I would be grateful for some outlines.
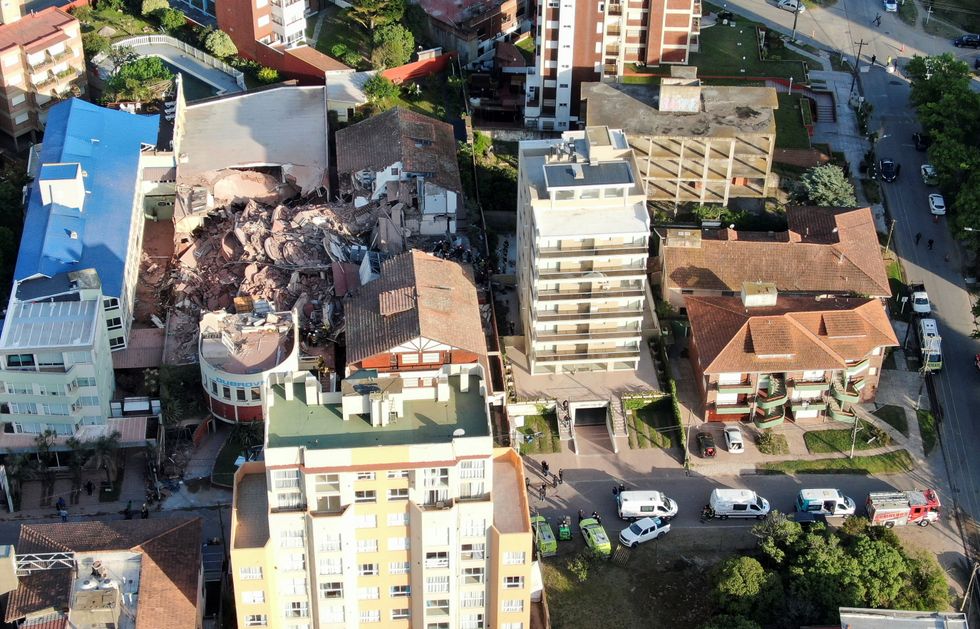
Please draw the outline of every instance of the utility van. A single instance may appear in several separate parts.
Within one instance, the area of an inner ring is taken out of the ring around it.
[[[709,499],[709,506],[712,512],[712,516],[723,520],[731,517],[735,517],[764,519],[771,509],[768,501],[757,494],[753,491],[745,489],[713,489]]]
[[[854,515],[856,508],[855,502],[851,498],[846,496],[838,489],[803,489],[798,494],[795,505],[796,511],[829,516],[845,517]]]
[[[633,520],[646,517],[660,517],[667,521],[676,516],[678,509],[677,503],[667,497],[661,491],[623,491],[618,493],[616,497],[619,517],[624,520]]]

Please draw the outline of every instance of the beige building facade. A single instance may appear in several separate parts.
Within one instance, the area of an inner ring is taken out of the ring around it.
[[[642,322],[647,293],[646,274],[650,224],[636,163],[623,132],[605,127],[589,127],[585,131],[567,132],[559,139],[521,142],[519,150],[518,203],[518,254],[517,269],[522,323],[531,374],[594,371],[636,370],[640,358]]]

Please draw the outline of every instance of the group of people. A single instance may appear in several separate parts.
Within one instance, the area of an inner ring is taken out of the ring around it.
[[[590,517],[595,520],[599,524],[601,525],[601,518],[597,511],[593,510]],[[580,524],[586,517],[585,513],[581,508],[578,512],[578,520]]]
[[[547,492],[549,481],[553,489],[564,483],[564,469],[559,469],[557,474],[551,473],[549,465],[546,461],[541,461],[542,476],[544,480],[538,487],[539,500],[546,500]],[[526,487],[530,492],[531,488],[531,480],[526,475],[525,480]]]
[[[124,519],[129,520],[133,519],[135,513],[132,508],[132,500],[130,500],[123,511]],[[149,515],[149,511],[146,503],[143,503],[139,513],[141,519],[148,519]]]

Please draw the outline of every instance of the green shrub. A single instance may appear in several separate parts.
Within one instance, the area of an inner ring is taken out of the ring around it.
[[[269,84],[278,82],[280,79],[279,73],[276,69],[267,67],[261,67],[256,74],[256,77],[258,81],[264,84]]]

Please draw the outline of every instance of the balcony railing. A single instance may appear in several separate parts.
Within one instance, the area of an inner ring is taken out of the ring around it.
[[[619,309],[619,310],[608,312],[591,312],[569,313],[558,312],[552,313],[537,312],[534,315],[535,320],[543,322],[587,320],[598,319],[606,319],[627,318],[642,317],[644,312],[640,309]]]
[[[591,279],[597,277],[643,277],[646,269],[637,267],[628,269],[593,269],[571,270],[537,270],[538,278],[545,280],[577,279],[580,278]],[[584,276],[591,276],[587,278]]]
[[[791,379],[790,384],[794,389],[798,389],[802,391],[814,391],[827,389],[830,385],[830,381],[825,377],[819,380],[809,380]]]
[[[642,289],[631,289],[611,288],[609,289],[597,289],[592,291],[582,292],[558,291],[537,291],[537,297],[539,301],[561,301],[572,300],[595,299],[626,298],[628,297],[641,298],[646,294]]]
[[[454,499],[448,498],[450,499],[428,502],[421,505],[422,510],[427,511],[439,511],[453,508],[455,501]]]
[[[749,378],[739,382],[731,383],[713,383],[716,390],[720,392],[729,393],[745,393],[743,394],[755,393],[756,387]]]
[[[763,409],[770,409],[783,404],[787,401],[787,391],[784,380],[770,375],[770,382],[768,387],[764,390],[760,390],[757,394],[756,402],[757,406]]]
[[[550,332],[542,334],[537,334],[534,339],[540,342],[564,342],[630,338],[642,336],[640,330],[607,330],[605,331],[581,332]]]
[[[749,405],[744,403],[740,403],[738,404],[731,404],[715,405],[709,409],[716,414],[725,415],[739,415],[748,414],[751,410]]]
[[[608,257],[620,255],[645,255],[649,252],[645,245],[624,244],[622,245],[615,245],[576,249],[562,248],[540,248],[537,252],[539,257],[544,258],[570,258],[591,256]]]
[[[765,410],[757,408],[756,413],[753,420],[757,428],[762,429],[772,428],[782,424],[785,419],[785,406],[781,405],[771,409]]]
[[[535,360],[542,362],[553,362],[577,360],[611,360],[635,358],[639,358],[639,349],[632,350],[574,353],[535,353]]]
[[[700,17],[702,14],[702,4],[700,0],[696,0],[693,4],[693,10],[692,12],[695,17]]]
[[[870,358],[867,358],[857,363],[848,366],[846,370],[847,376],[850,377],[867,369],[870,365]]]

